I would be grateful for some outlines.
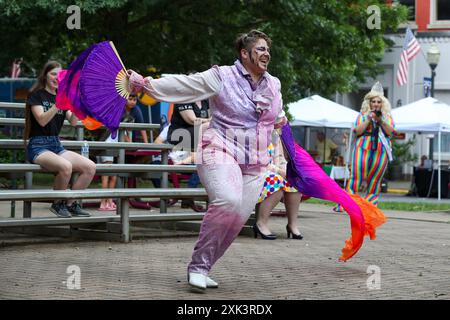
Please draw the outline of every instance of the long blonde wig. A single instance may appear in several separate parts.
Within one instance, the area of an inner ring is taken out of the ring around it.
[[[365,95],[361,108],[361,113],[365,115],[369,113],[370,111],[370,100],[376,97],[378,97],[381,99],[382,103],[381,112],[382,110],[383,115],[387,115],[391,113],[391,106],[389,100],[384,97],[385,96],[377,92],[371,90],[370,92]]]

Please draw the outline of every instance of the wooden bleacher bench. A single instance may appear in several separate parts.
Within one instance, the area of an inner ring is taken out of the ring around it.
[[[135,215],[130,217],[128,201],[129,198],[144,197],[149,197],[168,198],[175,197],[179,198],[202,197],[206,197],[207,195],[205,190],[201,188],[189,189],[191,188],[177,189],[156,189],[152,188],[124,189],[97,189],[75,190],[55,190],[51,189],[29,190],[7,190],[0,192],[0,201],[32,201],[55,200],[84,199],[115,198],[123,199],[118,207],[118,212],[121,217],[113,216],[100,216],[65,218],[36,218],[14,219],[4,219],[0,220],[0,228],[9,227],[51,226],[60,225],[89,224],[103,222],[116,222],[120,221],[121,226],[120,239],[124,242],[128,242],[131,240],[130,233],[130,221],[176,221],[199,220],[203,218],[204,213],[183,213],[173,214],[163,213],[157,214]]]
[[[196,165],[163,165],[141,164],[96,164],[96,174],[119,173],[117,174],[130,173],[162,172],[182,172],[191,173],[196,171]],[[20,173],[31,172],[35,173],[42,172],[48,172],[39,165],[35,164],[0,164],[0,172],[9,173]]]
[[[25,190],[0,190],[0,201],[24,201],[24,214],[23,219],[8,219],[0,220],[0,227],[56,226],[63,225],[80,225],[96,223],[121,223],[120,237],[124,241],[129,241],[129,221],[160,221],[199,220],[203,219],[203,213],[175,214],[166,213],[166,201],[161,200],[160,214],[149,214],[129,215],[129,199],[143,197],[156,197],[162,199],[174,198],[190,198],[195,197],[208,198],[204,189],[168,189],[168,173],[191,173],[196,171],[195,166],[184,166],[168,165],[168,154],[174,145],[166,144],[142,143],[127,142],[110,143],[102,141],[88,141],[90,149],[117,152],[119,164],[97,164],[97,174],[102,175],[113,174],[119,176],[119,181],[123,177],[132,177],[138,175],[142,177],[157,173],[161,174],[161,189],[133,188],[124,189],[120,187],[115,189],[89,189],[78,191],[71,190],[59,191],[43,189],[31,189],[32,181],[32,173],[47,172],[38,165],[32,164],[0,164],[0,172],[14,174],[26,174]],[[31,202],[73,198],[88,199],[113,198],[121,199],[117,208],[120,215],[102,216],[93,216],[85,218],[78,217],[65,219],[52,217],[48,218],[31,218]],[[133,152],[138,150],[160,151],[162,158],[162,165],[136,164],[125,164],[125,151]],[[67,150],[79,151],[84,142],[84,125],[79,121],[76,126],[78,141],[68,140],[62,140],[63,145]],[[137,123],[119,123],[119,138],[122,133],[121,129],[144,130],[161,128],[159,124]],[[1,139],[0,144],[0,149],[6,149],[18,150],[23,149],[25,145],[22,139]],[[0,118],[0,126],[23,126],[26,121],[22,118]],[[25,103],[16,103],[0,102],[0,108],[15,110],[24,110]],[[69,122],[65,121],[64,126],[70,126]]]
[[[90,149],[103,150],[118,150],[122,149],[133,150],[158,150],[165,151],[172,150],[174,146],[170,144],[141,143],[131,142],[115,142],[93,141],[88,141],[89,147]],[[0,149],[24,149],[24,143],[22,139],[0,139]],[[69,150],[75,150],[79,151],[84,143],[84,141],[66,140],[61,140],[62,145]]]
[[[137,130],[151,130],[160,128],[160,124],[146,123],[135,123],[121,122],[119,125],[119,135],[124,132],[120,129]],[[23,127],[25,124],[25,118],[0,118],[0,127],[4,126],[17,127]],[[76,133],[77,131],[76,137],[78,141],[82,141],[84,138],[84,131],[85,127],[81,121],[78,121],[76,125],[72,126],[66,119],[63,124],[64,127],[72,127],[76,128]],[[105,129],[104,125],[101,128]],[[0,101],[0,107],[2,104]]]
[[[143,129],[141,130],[148,129],[159,129],[161,125],[157,124],[145,123],[139,123],[121,122],[119,125],[119,129],[129,129],[138,130]],[[0,116],[0,125],[17,126],[24,126],[25,124],[25,119],[23,118],[1,118]],[[79,121],[78,121],[76,125],[73,127],[80,128],[84,128],[83,122]],[[66,119],[64,122],[64,126],[72,126]],[[103,126],[99,128],[106,128]]]
[[[196,171],[196,167],[193,165],[167,165],[137,164],[96,164],[96,174],[103,175],[113,174],[122,177],[127,177],[139,175],[141,177],[151,176],[156,173],[182,172],[187,173],[191,173]],[[15,175],[19,174],[36,173],[50,173],[36,164],[0,164],[0,173]],[[25,200],[23,216],[28,218],[31,217],[31,201]],[[29,181],[25,183],[25,189],[31,189],[32,182]],[[161,207],[161,212],[166,212],[165,202]],[[163,188],[168,188],[166,184]],[[12,198],[11,201],[15,201]]]

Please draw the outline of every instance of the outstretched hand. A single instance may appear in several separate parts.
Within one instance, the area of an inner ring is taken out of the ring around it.
[[[129,87],[128,90],[131,93],[138,93],[142,92],[144,85],[144,79],[141,75],[134,71],[130,69],[128,70],[127,71],[127,75]]]

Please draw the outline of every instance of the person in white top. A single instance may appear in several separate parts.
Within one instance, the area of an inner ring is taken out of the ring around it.
[[[271,57],[270,53],[271,39],[265,34],[255,29],[238,37],[235,44],[238,58],[232,66],[215,66],[204,72],[188,76],[181,75],[165,77],[160,79],[145,78],[130,70],[130,89],[138,92],[142,90],[157,100],[178,103],[188,103],[200,100],[209,99],[210,112],[212,117],[208,128],[202,135],[198,147],[196,159],[199,176],[208,194],[210,204],[203,220],[198,240],[194,248],[191,261],[188,266],[188,282],[194,292],[205,292],[206,287],[218,287],[217,283],[209,277],[210,269],[225,252],[239,233],[254,208],[263,185],[263,179],[269,160],[267,150],[275,123],[279,126],[284,125],[287,121],[282,111],[281,85],[278,79],[270,75],[267,70]]]

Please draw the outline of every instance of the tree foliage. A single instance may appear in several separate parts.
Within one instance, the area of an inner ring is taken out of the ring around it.
[[[281,79],[284,103],[290,102],[311,94],[331,95],[337,92],[349,92],[361,81],[380,72],[378,65],[386,48],[390,45],[383,36],[387,30],[393,30],[406,19],[407,11],[403,6],[388,6],[381,0],[279,0],[275,1],[249,0],[89,0],[83,1],[67,0],[0,0],[0,31],[3,48],[0,54],[0,72],[7,75],[13,58],[24,57],[26,71],[30,76],[32,69],[39,70],[48,59],[56,59],[67,65],[83,50],[94,43],[105,40],[113,40],[126,66],[147,75],[166,73],[185,73],[196,70],[202,71],[214,65],[232,64],[236,56],[233,44],[237,34],[256,28],[268,33],[273,40],[272,57],[270,72]],[[81,30],[70,30],[66,27],[67,7],[74,4],[81,8]],[[377,4],[381,11],[381,28],[372,30],[367,27],[367,6]]]

